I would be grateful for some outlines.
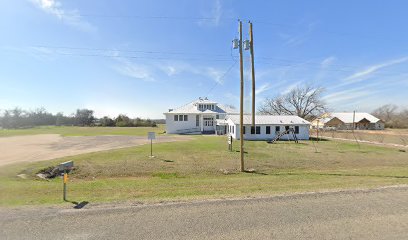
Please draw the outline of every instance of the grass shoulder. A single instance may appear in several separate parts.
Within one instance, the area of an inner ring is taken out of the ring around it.
[[[408,158],[406,152],[400,152],[396,149],[348,142],[324,141],[314,144],[310,141],[303,141],[298,144],[291,142],[280,142],[273,144],[256,141],[245,142],[246,169],[256,169],[253,173],[239,173],[239,144],[234,145],[233,151],[228,151],[226,138],[215,136],[195,136],[192,141],[154,144],[154,158],[150,158],[150,145],[85,154],[42,162],[11,165],[0,169],[1,191],[0,201],[1,205],[10,206],[61,203],[61,179],[57,178],[49,181],[39,180],[35,177],[35,173],[42,168],[54,165],[67,160],[73,160],[77,169],[70,175],[69,190],[69,197],[75,201],[103,202],[120,201],[138,201],[149,202],[227,197],[254,196],[296,192],[383,186],[408,183]],[[27,179],[17,178],[17,174],[25,174]]]

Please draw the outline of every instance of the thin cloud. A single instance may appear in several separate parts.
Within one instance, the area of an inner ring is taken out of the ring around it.
[[[214,81],[221,85],[225,84],[224,83],[224,79],[225,69],[221,70],[217,68],[213,67],[206,67],[200,66],[198,67],[194,65],[192,65],[186,62],[178,62],[174,63],[175,62],[167,64],[162,64],[159,66],[157,66],[160,70],[164,72],[167,76],[172,77],[179,74],[186,73],[190,73],[196,75],[205,76],[203,77],[209,78]]]
[[[322,98],[324,100],[330,103],[339,103],[349,101],[355,99],[359,99],[363,97],[371,95],[377,92],[377,90],[371,89],[370,90],[368,85],[364,87],[356,88],[357,89],[339,91],[326,95]],[[372,84],[371,87],[375,86],[377,84]]]
[[[229,99],[233,101],[239,101],[240,97],[239,99],[239,96],[233,94],[229,92],[224,95],[227,99]]]
[[[287,86],[285,90],[283,90],[282,94],[286,94],[290,92],[290,91],[294,89],[299,85],[303,82],[302,81],[298,81],[294,83],[289,85],[290,86]]]
[[[214,3],[214,4],[209,13],[205,14],[203,14],[203,18],[206,18],[201,20],[197,23],[201,26],[219,26],[221,18],[223,14],[223,7],[220,0],[215,0]]]
[[[324,69],[330,66],[336,59],[336,57],[332,56],[329,57],[325,59],[321,62],[321,67]]]
[[[382,69],[385,68],[405,62],[408,60],[408,57],[405,57],[397,59],[378,64],[370,66],[361,71],[355,73],[345,78],[343,81],[347,83],[353,83],[361,81],[372,75]]]
[[[221,85],[223,85],[224,81],[222,78],[223,74],[223,72],[211,67],[209,67],[206,72],[209,77],[210,77],[216,82]]]
[[[296,46],[300,45],[309,39],[312,32],[314,28],[315,24],[316,23],[309,23],[307,26],[306,31],[302,33],[297,33],[293,35],[292,35],[285,33],[278,33],[278,37],[279,36],[285,40],[285,41],[284,45],[293,47]]]
[[[82,19],[78,10],[76,9],[71,10],[67,10],[63,8],[61,2],[54,0],[28,0],[31,2],[37,7],[43,11],[49,14],[54,16],[64,23],[68,25],[72,26],[82,31],[89,32],[96,32],[96,27],[86,21]]]
[[[132,62],[124,58],[116,57],[118,58],[114,58],[119,62],[119,65],[114,66],[113,69],[117,71],[120,74],[131,78],[148,82],[152,82],[156,81],[156,80],[153,75],[151,68],[149,66]]]
[[[260,87],[255,90],[255,95],[261,94],[262,93],[270,89],[271,87],[270,83],[266,83],[260,86]]]

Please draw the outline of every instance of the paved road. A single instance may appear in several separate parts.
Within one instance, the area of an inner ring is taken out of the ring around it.
[[[253,199],[208,201],[204,202],[133,206],[127,205],[113,207],[88,205],[88,209],[67,209],[59,210],[51,208],[44,209],[1,210],[0,229],[1,239],[157,239],[408,239],[408,187],[395,187],[391,188],[360,191],[352,191],[333,193],[324,193]]]

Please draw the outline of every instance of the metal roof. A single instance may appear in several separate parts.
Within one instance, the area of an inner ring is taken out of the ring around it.
[[[345,123],[353,123],[353,112],[339,112],[335,113],[330,113],[330,120],[334,118],[335,117]],[[371,123],[375,123],[381,120],[368,113],[360,112],[356,112],[355,114],[355,118],[354,122],[358,122],[364,119],[364,118],[371,122]]]
[[[198,99],[180,107],[176,108],[171,111],[164,113],[165,114],[174,114],[172,113],[179,114],[195,114],[206,113],[211,114],[209,113],[218,114],[231,114],[238,113],[238,111],[232,107],[223,105],[207,99]],[[213,110],[207,109],[199,110],[198,108],[198,104],[215,104],[216,106]]]
[[[264,125],[268,124],[275,125],[301,125],[310,124],[310,122],[309,122],[304,119],[297,116],[291,115],[256,115],[255,118],[255,124],[258,125]],[[236,115],[232,115],[227,117],[229,119],[235,124],[239,124],[240,122],[240,116]],[[244,115],[244,125],[248,125],[252,124],[252,116],[250,115]]]

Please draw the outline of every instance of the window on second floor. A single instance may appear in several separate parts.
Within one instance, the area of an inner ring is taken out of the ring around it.
[[[174,121],[178,121],[178,115],[174,115]]]

